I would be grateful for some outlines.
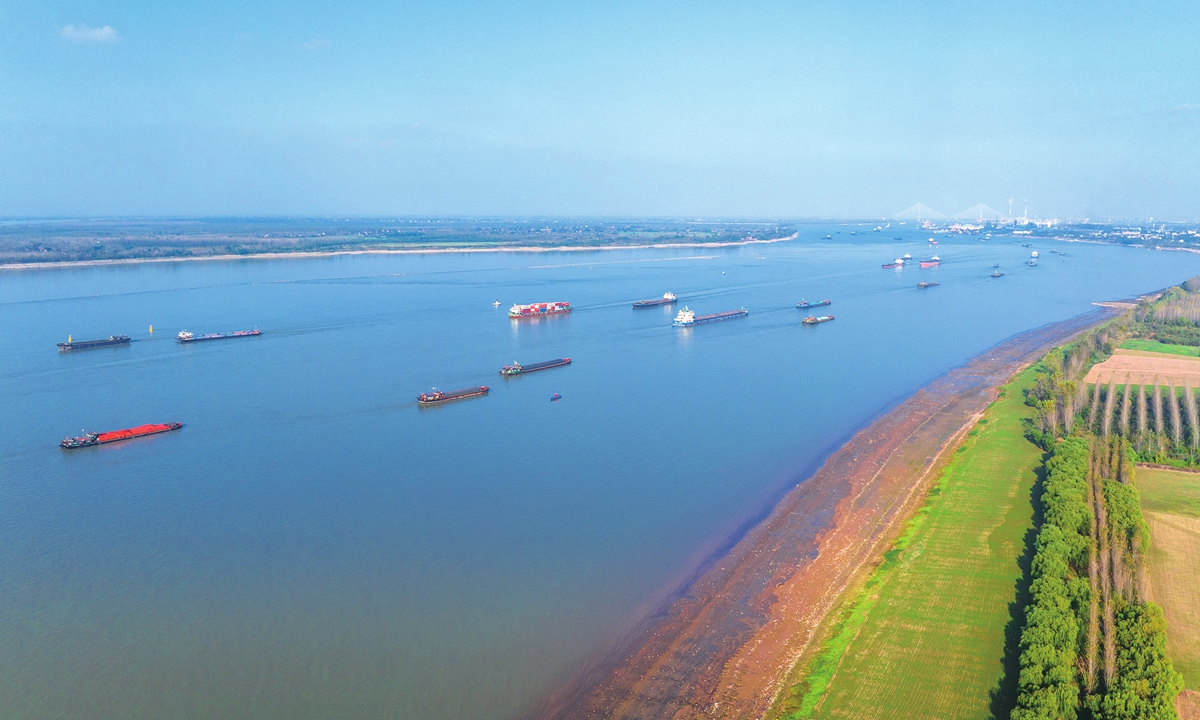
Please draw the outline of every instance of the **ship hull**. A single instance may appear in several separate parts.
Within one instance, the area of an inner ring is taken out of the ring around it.
[[[689,323],[674,322],[674,326],[684,328],[688,327],[744,317],[748,315],[748,310],[740,310],[697,316]]]
[[[65,449],[77,449],[116,442],[173,431],[182,428],[182,423],[173,422],[161,424],[149,424],[127,429],[98,433],[90,433],[84,436],[65,439],[59,445]]]
[[[665,305],[676,304],[677,299],[661,299],[636,301],[631,305],[635,308],[645,308]]]
[[[814,302],[810,303],[806,302],[797,303],[797,307],[801,309],[805,309],[809,308],[827,306],[831,305],[831,300],[824,300],[826,301]]]
[[[127,336],[111,336],[106,339],[60,343],[56,344],[60,352],[123,345],[129,344],[131,339]]]
[[[420,406],[430,406],[448,402],[486,395],[488,394],[490,389],[485,386],[478,386],[480,387],[442,393],[422,394],[418,396],[418,402]]]
[[[260,330],[254,330],[250,331],[239,331],[231,333],[216,333],[188,338],[177,338],[177,342],[184,344],[217,340],[230,339],[248,337],[255,337],[261,335]]]
[[[920,261],[920,267],[923,268],[935,267],[940,265],[940,261]]]
[[[507,366],[499,372],[503,376],[508,377],[560,367],[568,365],[572,362],[570,358],[559,359],[515,367],[511,366]]]

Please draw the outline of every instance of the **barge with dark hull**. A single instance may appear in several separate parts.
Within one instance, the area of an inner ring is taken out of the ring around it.
[[[686,307],[678,313],[673,323],[674,327],[691,327],[697,325],[744,317],[748,315],[748,310],[744,309],[716,313],[704,315],[695,315],[695,313]]]
[[[257,336],[261,335],[261,331],[256,328],[252,330],[238,331],[227,333],[212,333],[198,336],[186,330],[179,332],[176,337],[177,342],[184,343],[188,343]]]
[[[509,377],[568,365],[572,362],[571,358],[562,358],[524,365],[514,361],[512,365],[505,365],[499,373],[503,376]]]
[[[478,386],[476,387],[444,392],[435,389],[428,393],[422,393],[418,395],[418,403],[422,406],[426,406],[485,395],[489,393],[490,388],[486,386]]]
[[[677,301],[677,296],[672,293],[667,292],[660,298],[636,301],[631,305],[635,308],[645,308],[673,304]]]
[[[84,349],[88,349],[129,344],[131,341],[130,337],[126,335],[112,335],[105,339],[78,341],[73,341],[70,336],[67,342],[63,343],[57,343],[57,347],[60,352]]]
[[[131,428],[114,431],[95,433],[86,433],[82,436],[72,438],[68,437],[60,442],[60,446],[65,449],[77,449],[172,431],[182,428],[182,423],[173,422],[169,423],[147,424]]]

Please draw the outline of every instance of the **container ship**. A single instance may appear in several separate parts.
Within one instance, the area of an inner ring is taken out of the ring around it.
[[[834,316],[830,315],[823,315],[821,316],[811,316],[807,317],[802,320],[803,324],[808,325],[818,325],[818,324],[834,320]]]
[[[678,313],[673,323],[674,327],[691,327],[697,325],[713,322],[744,317],[748,315],[748,311],[744,309],[697,316],[695,313],[686,307]]]
[[[831,300],[826,300],[811,302],[802,299],[796,306],[801,309],[808,308],[826,306],[831,305]]]
[[[632,304],[634,308],[644,308],[665,305],[674,304],[677,300],[677,296],[670,292],[667,292],[660,298],[648,300],[643,300],[637,301]]]
[[[902,267],[904,264],[904,260],[901,258],[896,258],[892,263],[886,263],[882,265],[883,269],[890,269]]]
[[[940,265],[940,259],[936,254],[928,260],[920,260],[919,264],[921,268],[935,267]]]
[[[514,304],[508,311],[509,317],[515,319],[535,317],[567,313],[571,312],[571,310],[569,302],[551,302],[547,303],[537,303],[525,305]]]
[[[75,449],[114,442],[177,430],[182,427],[182,423],[172,422],[173,423],[146,424],[132,428],[98,433],[86,433],[82,436],[72,438],[68,437],[61,441],[60,446],[65,449]]]
[[[489,387],[485,386],[478,386],[476,387],[446,392],[435,390],[428,393],[422,393],[418,395],[418,404],[424,406],[431,405],[456,400],[485,395],[489,393]]]
[[[567,365],[572,362],[570,358],[561,358],[527,365],[522,365],[515,361],[510,365],[505,365],[499,373],[504,376],[513,376]]]
[[[176,337],[177,342],[186,343],[236,338],[257,336],[261,335],[261,331],[257,329],[252,330],[238,331],[227,333],[214,333],[197,336],[186,330],[179,332]]]
[[[129,344],[130,342],[130,337],[125,335],[112,335],[105,339],[90,340],[82,341],[73,341],[71,335],[66,343],[57,343],[58,351],[66,351]]]

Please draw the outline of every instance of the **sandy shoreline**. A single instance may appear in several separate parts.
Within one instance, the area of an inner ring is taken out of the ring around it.
[[[659,614],[645,621],[608,664],[556,692],[539,714],[543,719],[760,718],[769,708],[793,666],[816,647],[827,616],[845,590],[859,580],[892,541],[904,519],[914,510],[934,474],[943,466],[946,454],[971,427],[1005,382],[1044,353],[1078,333],[1116,314],[1115,309],[1106,308],[1013,337],[929,384],[851,437],[818,471],[787,494],[764,521],[750,531]]]
[[[471,247],[456,248],[442,247],[403,249],[372,249],[267,253],[159,258],[135,258],[103,260],[28,263],[0,265],[0,270],[44,269],[154,263],[264,259],[286,259],[378,254],[383,255],[524,252],[555,252],[652,249],[717,248],[779,243],[797,239],[798,231],[787,237],[760,240],[756,239],[711,243],[670,243],[639,245],[564,246],[546,247],[523,246]]]

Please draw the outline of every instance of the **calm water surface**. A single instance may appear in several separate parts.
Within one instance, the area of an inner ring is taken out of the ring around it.
[[[926,256],[925,234],[849,235],[850,227],[805,227],[798,242],[734,248],[319,258],[152,264],[0,273],[0,693],[6,718],[517,718],[535,708],[546,693],[598,658],[699,563],[874,415],[933,378],[1017,332],[1086,312],[1091,301],[1128,297],[1200,274],[1200,255],[1040,242],[1041,265],[1024,267],[1029,250],[1007,241],[939,237],[940,269],[881,271],[880,264],[904,252]],[[56,447],[66,434],[176,420],[187,424],[181,432],[73,452]],[[677,307],[633,311],[629,302],[671,290],[698,313],[747,307],[750,318],[681,331],[669,326]],[[434,408],[417,408],[418,391],[490,384],[491,396]],[[570,316],[511,323],[508,304],[567,299],[577,309]],[[71,333],[77,340],[128,332],[132,346],[59,355],[53,346]],[[505,381],[496,374],[502,364],[572,356],[572,366]],[[263,337],[180,347],[172,335],[256,327]],[[831,298],[835,322],[807,329],[795,302]],[[996,262],[1008,273],[997,281],[987,277]],[[917,291],[919,279],[938,280],[940,287]]]

